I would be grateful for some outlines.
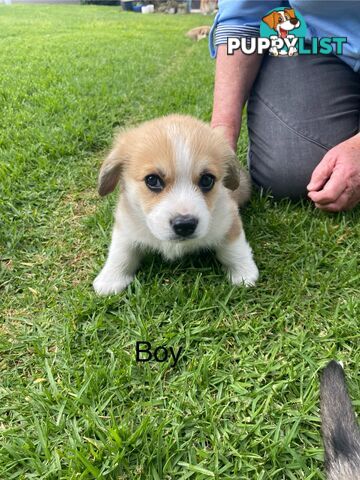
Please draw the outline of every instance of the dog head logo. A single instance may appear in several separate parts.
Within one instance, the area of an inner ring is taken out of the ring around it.
[[[270,28],[276,31],[279,37],[284,38],[288,36],[289,32],[299,27],[301,22],[296,15],[294,9],[287,8],[281,11],[274,11],[262,18],[262,21],[266,23]]]
[[[306,33],[306,25],[304,20],[300,14],[292,8],[277,8],[266,14],[262,19],[260,27],[260,36],[263,37],[270,38],[276,46],[274,46],[269,50],[269,54],[275,56],[290,56],[297,55],[298,53],[297,45],[298,37],[305,37]]]

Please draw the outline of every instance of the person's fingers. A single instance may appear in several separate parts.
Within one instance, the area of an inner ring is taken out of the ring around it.
[[[309,198],[316,203],[323,204],[333,203],[342,195],[346,188],[346,183],[344,178],[344,174],[339,170],[334,170],[329,179],[321,190],[317,191],[311,191],[307,194]]]
[[[344,211],[352,207],[345,208],[347,207],[341,207],[343,206],[338,203],[332,203],[330,204],[325,205],[315,204],[315,206],[320,210],[321,210],[333,213]]]
[[[348,210],[352,208],[356,205],[356,202],[349,191],[344,191],[341,195],[335,202],[331,202],[327,204],[325,204],[315,203],[315,206],[320,209],[325,211],[332,212],[338,212]]]
[[[323,158],[314,170],[307,188],[309,191],[318,190],[322,187],[329,178],[333,170],[335,163],[335,159],[330,150]]]

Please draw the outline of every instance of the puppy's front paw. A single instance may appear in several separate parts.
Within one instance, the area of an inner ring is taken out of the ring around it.
[[[254,286],[259,276],[259,272],[257,267],[255,263],[243,267],[229,272],[231,283],[235,285],[239,285],[243,284],[247,287]]]
[[[101,271],[94,281],[93,286],[96,293],[103,296],[120,293],[123,290],[130,284],[134,277],[133,275],[126,275],[118,274],[116,275],[113,273],[110,274],[105,271]]]

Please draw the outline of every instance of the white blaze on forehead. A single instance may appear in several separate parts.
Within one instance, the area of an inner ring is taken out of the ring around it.
[[[172,216],[191,214],[201,219],[207,218],[208,213],[205,201],[202,194],[196,187],[193,182],[193,170],[194,166],[193,157],[190,141],[177,125],[169,125],[167,133],[171,144],[175,162],[175,180],[170,192],[164,202]],[[200,222],[207,224],[208,219],[206,222]]]
[[[188,179],[188,181],[191,181],[192,175],[192,163],[191,150],[188,142],[184,136],[179,130],[176,125],[169,125],[168,128],[168,134],[172,147],[174,153],[175,161],[175,170],[176,182],[181,179]]]

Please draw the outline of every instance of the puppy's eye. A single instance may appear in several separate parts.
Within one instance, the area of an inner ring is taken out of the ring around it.
[[[283,18],[281,17],[278,18],[278,23],[283,23]]]
[[[152,174],[145,177],[145,183],[149,189],[155,192],[159,192],[163,190],[164,186],[164,182],[163,181],[158,175]]]
[[[203,174],[200,178],[198,185],[203,192],[207,192],[211,190],[213,187],[215,182],[215,178],[213,175],[209,174]]]

